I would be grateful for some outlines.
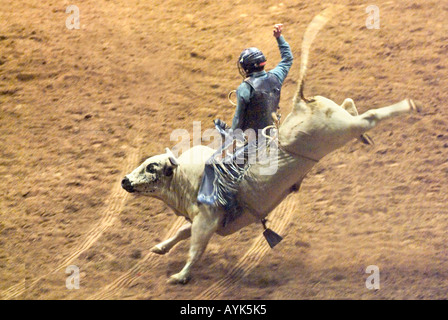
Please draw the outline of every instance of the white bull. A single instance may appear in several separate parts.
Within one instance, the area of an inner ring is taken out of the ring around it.
[[[224,236],[234,233],[242,228],[267,216],[291,191],[297,188],[307,173],[320,159],[354,139],[359,138],[383,120],[418,110],[416,103],[410,99],[385,107],[371,110],[359,115],[352,99],[346,99],[341,106],[326,98],[319,96],[308,99],[303,96],[303,77],[305,73],[308,49],[311,42],[328,17],[324,13],[315,18],[305,34],[302,55],[301,77],[298,90],[294,98],[292,111],[279,128],[278,143],[279,147],[275,165],[278,169],[274,175],[264,175],[259,172],[267,165],[262,163],[253,163],[238,187],[238,200],[244,211],[239,217],[225,226],[222,223],[225,213],[221,207],[210,206],[198,203],[197,198],[206,160],[216,151],[204,146],[195,146],[177,158],[167,149],[166,153],[149,158],[123,179],[122,186],[129,192],[153,197],[164,201],[177,215],[185,217],[189,222],[182,227],[175,236],[154,246],[151,250],[158,254],[165,254],[178,242],[191,237],[190,250],[187,263],[179,273],[172,275],[168,281],[172,283],[185,283],[190,279],[191,269],[203,253],[211,237],[215,233]]]

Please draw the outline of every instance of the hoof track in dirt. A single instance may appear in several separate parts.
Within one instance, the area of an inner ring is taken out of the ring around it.
[[[249,274],[259,264],[262,259],[271,249],[262,235],[260,235],[254,242],[250,249],[245,254],[228,273],[224,278],[213,285],[196,297],[194,298],[199,300],[212,299],[219,299],[221,295],[233,285]],[[294,195],[291,194],[271,213],[269,217],[272,222],[270,226],[274,231],[280,234],[285,232],[294,212],[295,204]]]
[[[144,270],[147,271],[153,269],[160,263],[160,259],[159,255],[155,253],[150,251],[148,254],[123,275],[118,278],[99,292],[88,298],[91,300],[103,300],[110,299],[115,296],[118,296],[122,289],[132,286],[133,282],[137,279],[139,273]],[[165,234],[164,238],[169,238],[173,236],[177,231],[185,222],[184,218],[179,217],[174,223],[170,230]]]
[[[103,210],[101,219],[87,234],[83,242],[78,245],[74,251],[61,262],[50,272],[29,282],[24,280],[2,292],[1,295],[2,299],[8,300],[20,297],[22,295],[27,291],[33,288],[36,284],[47,276],[56,273],[70,265],[80,255],[91,247],[115,221],[121,212],[128,198],[129,194],[121,188],[121,184],[117,181],[114,185],[108,200],[108,205]],[[138,152],[134,152],[129,155],[124,164],[123,171],[121,172],[129,172],[138,160]]]
[[[261,234],[242,258],[234,266],[223,279],[213,285],[204,292],[194,298],[196,299],[216,299],[231,286],[249,274],[260,262],[265,255],[271,250],[263,236]],[[94,300],[104,300],[118,297],[122,290],[130,287],[137,280],[139,272],[152,270],[160,264],[160,258],[158,254],[150,251],[146,256],[124,274],[118,278],[99,292],[88,298]],[[270,216],[272,220],[271,227],[277,232],[282,233],[286,231],[286,227],[290,222],[294,212],[294,196],[290,195],[286,200],[282,202],[279,206]],[[172,237],[185,222],[183,218],[178,218],[170,229],[163,238],[166,239]]]

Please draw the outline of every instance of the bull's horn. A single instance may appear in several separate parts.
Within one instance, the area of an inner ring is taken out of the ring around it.
[[[176,158],[169,148],[167,148],[165,149],[167,154],[168,154],[170,162],[173,166],[178,166],[179,164]]]

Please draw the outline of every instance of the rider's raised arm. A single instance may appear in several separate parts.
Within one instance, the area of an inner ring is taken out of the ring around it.
[[[279,64],[272,70],[270,72],[276,75],[279,79],[282,84],[286,77],[293,62],[293,56],[289,45],[281,34],[283,26],[278,24],[274,26],[274,36],[277,40],[281,56],[281,60]]]

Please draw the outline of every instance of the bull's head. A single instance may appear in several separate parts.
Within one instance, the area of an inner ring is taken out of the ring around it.
[[[138,167],[132,172],[124,177],[121,183],[122,187],[127,191],[131,193],[136,193],[144,195],[157,195],[157,191],[166,187],[170,182],[173,176],[174,171],[179,164],[172,152],[166,147],[166,153],[148,158]]]

